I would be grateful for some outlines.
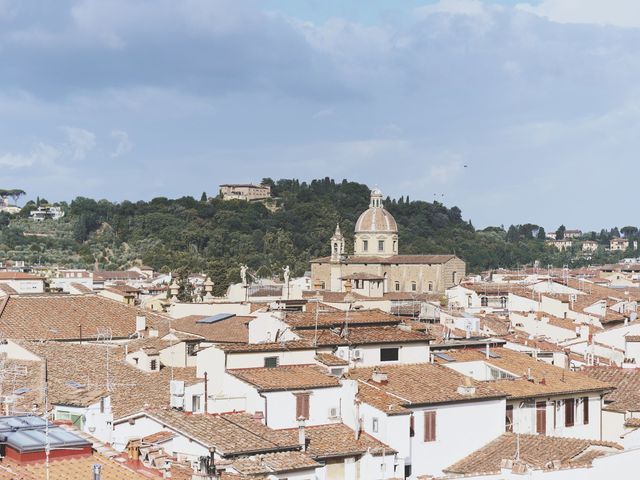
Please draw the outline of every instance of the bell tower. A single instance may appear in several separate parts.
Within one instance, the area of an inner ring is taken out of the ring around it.
[[[331,239],[331,262],[339,262],[345,253],[345,241],[343,236],[340,230],[339,224],[337,224],[336,229]]]

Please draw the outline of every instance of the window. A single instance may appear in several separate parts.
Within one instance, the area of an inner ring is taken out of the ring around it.
[[[157,360],[153,359],[155,360],[151,360],[150,365],[150,369],[152,370],[156,370],[157,368]]]
[[[396,281],[395,284],[395,289],[396,291],[400,291],[400,282]]]
[[[378,418],[374,417],[373,419],[372,417],[372,432],[377,433],[379,430],[379,422]]]
[[[538,434],[545,435],[546,433],[546,402],[536,402],[536,431]]]
[[[411,288],[414,293],[417,289],[417,285],[416,282],[412,282],[411,284]]]
[[[395,347],[397,348],[381,348],[380,351],[380,362],[398,361],[399,357],[399,348]]]
[[[186,345],[187,355],[189,356],[193,356],[197,353],[196,352],[197,343],[193,342],[188,342]]]
[[[481,298],[481,306],[485,307],[488,306],[488,297],[484,296],[482,297]]]
[[[267,368],[274,368],[278,367],[279,363],[279,359],[276,355],[272,357],[265,357],[264,360],[264,367]]]
[[[409,433],[410,437],[414,437],[415,435],[415,418],[413,414],[410,415],[409,429]]]
[[[588,423],[589,425],[589,398],[584,396],[582,400],[583,404],[583,424],[587,425]]]
[[[513,432],[513,405],[508,405],[506,406],[505,427],[505,431],[508,432]]]
[[[575,408],[575,399],[565,399],[565,427],[570,427],[574,426]]]
[[[452,274],[452,281],[455,286],[457,283],[457,272],[454,271]]]
[[[363,240],[363,251],[368,251],[368,240]]]
[[[200,397],[199,395],[195,395],[193,396],[192,397],[192,412],[198,413],[199,411],[200,413],[201,403]]]
[[[106,398],[102,397],[100,399],[100,412],[101,414],[105,413],[105,399]]]
[[[334,243],[334,253],[338,253],[338,244],[336,243]]]
[[[500,300],[501,308],[506,308],[507,306],[507,298],[505,297],[501,297]]]
[[[428,284],[428,291],[431,292],[433,291],[433,284],[434,283],[430,282]]]
[[[397,241],[394,240],[393,243],[393,252],[396,252],[397,250]]]
[[[300,394],[295,394],[296,398],[296,420],[302,418],[308,421],[309,417],[309,393],[298,393]]]
[[[378,250],[379,252],[383,252],[384,250],[384,240],[379,240],[378,243]]]
[[[424,442],[432,442],[436,440],[436,411],[425,411],[424,414]]]

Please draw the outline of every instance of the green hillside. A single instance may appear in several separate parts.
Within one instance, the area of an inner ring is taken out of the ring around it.
[[[368,207],[370,188],[363,184],[326,178],[307,183],[296,180],[264,180],[271,184],[277,208],[270,210],[260,203],[186,197],[178,199],[156,198],[150,201],[116,203],[79,197],[68,205],[63,203],[66,213],[65,217],[57,221],[32,222],[26,218],[36,203],[30,202],[19,215],[12,217],[0,213],[0,259],[22,259],[29,262],[91,268],[118,269],[142,262],[159,270],[210,273],[220,292],[230,282],[239,280],[238,264],[245,263],[260,276],[279,275],[282,266],[289,264],[294,275],[309,269],[309,259],[329,254],[329,239],[338,221],[347,239],[347,251],[351,250],[354,223],[360,213]],[[499,267],[515,267],[539,260],[541,265],[579,264],[570,254],[560,254],[545,244],[536,225],[513,226],[507,231],[498,226],[477,232],[457,207],[448,208],[437,202],[414,201],[402,198],[385,200],[385,206],[395,217],[399,226],[400,253],[455,253],[466,261],[470,272]]]

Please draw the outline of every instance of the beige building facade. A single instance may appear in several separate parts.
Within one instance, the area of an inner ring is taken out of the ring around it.
[[[311,264],[312,284],[326,290],[342,293],[350,288],[354,292],[368,296],[378,297],[390,292],[406,292],[418,294],[431,293],[443,293],[446,289],[459,284],[466,274],[466,266],[464,261],[454,255],[402,255],[398,253],[399,242],[397,225],[394,218],[382,205],[382,195],[377,188],[371,191],[371,200],[369,209],[362,213],[355,225],[354,248],[354,255],[346,255],[344,238],[338,225],[331,239],[331,256],[312,260]]]
[[[222,184],[220,187],[220,194],[224,200],[230,200],[237,199],[247,201],[257,200],[269,198],[271,197],[271,191],[270,186],[266,185],[242,184]]]

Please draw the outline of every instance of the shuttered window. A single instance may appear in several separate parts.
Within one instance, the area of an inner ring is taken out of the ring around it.
[[[431,442],[436,441],[436,411],[428,411],[424,413],[424,442]]]
[[[589,398],[587,397],[583,397],[582,402],[583,400],[583,424],[587,425],[588,423],[589,425]]]
[[[539,434],[546,435],[546,402],[536,402],[536,432]]]
[[[513,432],[513,405],[507,405],[506,408],[505,427],[505,431],[508,432]]]
[[[302,418],[308,421],[309,417],[309,393],[300,393],[295,395],[296,397],[296,420]]]
[[[575,399],[565,399],[565,427],[570,427],[574,426],[575,410]]]

